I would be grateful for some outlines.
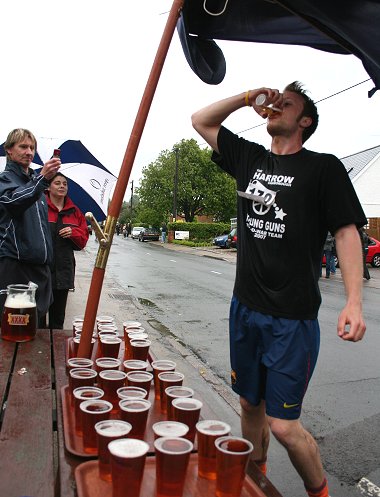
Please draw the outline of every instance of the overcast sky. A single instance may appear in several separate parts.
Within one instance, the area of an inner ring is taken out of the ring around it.
[[[2,6],[2,23],[0,31],[1,58],[2,62],[0,140],[4,141],[8,132],[15,127],[27,127],[38,137],[61,137],[65,139],[79,139],[113,174],[118,175],[129,137],[172,2],[168,0],[32,0],[20,0],[16,2],[6,1]],[[130,178],[137,184],[143,167],[156,159],[162,149],[170,149],[182,139],[196,138],[201,145],[202,141],[191,127],[190,119],[191,113],[213,101],[263,85],[282,89],[286,84],[297,79],[303,82],[313,99],[317,101],[369,78],[359,60],[353,56],[333,55],[307,48],[253,43],[219,42],[227,61],[227,75],[219,86],[209,86],[201,82],[187,64],[178,37],[175,33],[155,96]],[[380,126],[379,122],[380,90],[369,100],[366,93],[374,86],[370,81],[319,104],[320,124],[315,134],[306,144],[307,148],[343,157],[380,144]],[[227,120],[226,125],[236,133],[260,124],[264,121],[251,109],[243,108]],[[269,147],[270,141],[263,125],[240,135]]]

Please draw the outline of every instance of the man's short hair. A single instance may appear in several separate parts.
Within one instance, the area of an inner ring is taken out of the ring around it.
[[[34,135],[29,130],[21,128],[17,128],[17,129],[12,130],[8,135],[6,140],[4,144],[4,149],[9,159],[7,151],[11,148],[16,144],[21,142],[28,138],[34,142],[35,148],[35,152],[37,149],[37,141]]]
[[[303,129],[302,138],[302,143],[305,143],[310,136],[314,133],[318,125],[319,119],[318,111],[316,105],[312,99],[308,96],[306,90],[303,89],[303,84],[297,81],[294,81],[285,87],[284,91],[287,91],[296,93],[302,97],[304,101],[304,106],[303,111],[299,118],[306,117],[311,117],[312,121],[311,125]]]

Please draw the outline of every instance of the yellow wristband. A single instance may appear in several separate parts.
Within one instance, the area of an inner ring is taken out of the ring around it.
[[[250,90],[248,90],[245,95],[245,102],[246,106],[250,106],[249,99]]]

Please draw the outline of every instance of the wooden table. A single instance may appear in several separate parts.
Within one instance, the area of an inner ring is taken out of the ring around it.
[[[1,402],[0,425],[0,496],[13,497],[76,497],[76,488],[74,474],[75,467],[85,461],[81,458],[73,455],[66,451],[64,443],[61,396],[61,388],[67,384],[65,359],[66,339],[71,335],[70,331],[56,330],[52,333],[48,330],[38,330],[34,341],[16,344],[0,340],[0,396]],[[248,472],[258,488],[257,497],[282,497],[269,481],[262,475],[255,465],[251,463]],[[202,410],[203,418],[216,415],[203,399],[204,406]]]

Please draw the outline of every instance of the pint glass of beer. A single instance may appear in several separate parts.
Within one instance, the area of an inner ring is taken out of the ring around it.
[[[162,437],[185,437],[189,430],[188,426],[182,423],[174,421],[161,421],[153,424],[152,429],[154,433],[155,439]]]
[[[253,444],[244,438],[229,436],[219,437],[215,442],[216,450],[216,471],[217,475],[216,482],[216,497],[240,497],[243,484],[245,479],[246,469],[250,455],[253,450]]]
[[[162,372],[170,371],[174,371],[176,367],[176,363],[174,361],[162,359],[163,360],[157,360],[152,362],[151,364],[153,372],[154,377],[155,397],[156,400],[160,400],[160,383],[158,378],[158,374]]]
[[[165,388],[167,415],[167,420],[174,420],[172,401],[176,398],[190,398],[194,395],[194,390],[188,387],[180,386],[173,386]]]
[[[198,445],[198,476],[210,480],[216,480],[216,453],[215,440],[222,436],[228,435],[232,428],[225,422],[217,420],[202,420],[197,423],[196,426]]]
[[[119,401],[120,412],[120,416],[123,420],[128,422],[132,425],[132,429],[130,433],[130,437],[139,439],[143,441],[149,412],[151,406],[151,402],[145,399],[141,399],[129,400],[123,399]]]
[[[128,497],[139,497],[144,470],[146,455],[149,449],[149,445],[145,441],[129,438],[111,441],[108,446],[110,453],[113,497],[124,497],[128,494]]]
[[[7,294],[3,310],[1,325],[1,335],[4,340],[15,342],[24,342],[32,340],[35,336],[36,332],[37,313],[36,308],[35,293],[38,286],[32,282],[30,285],[16,284],[8,285],[6,290],[1,292]]]
[[[156,473],[157,497],[182,497],[183,493],[187,469],[191,452],[193,449],[193,444],[188,440],[178,437],[162,437],[155,439],[154,444],[156,455]]]
[[[185,424],[189,427],[189,431],[186,437],[190,441],[194,442],[196,431],[196,425],[199,420],[200,414],[201,409],[203,405],[201,401],[197,399],[189,398],[177,398],[172,401],[173,412],[175,421],[181,422]]]
[[[112,441],[118,439],[126,438],[132,428],[130,424],[122,420],[110,419],[111,420],[101,421],[95,424],[95,430],[97,434],[99,468],[99,474],[100,478],[106,481],[111,481],[111,475],[110,454],[108,448],[108,444]]]
[[[74,389],[73,393],[74,401],[74,409],[75,427],[75,431],[78,436],[83,435],[82,422],[82,412],[80,408],[81,403],[86,400],[95,400],[100,399],[104,396],[104,391],[97,387],[86,386],[80,387]]]
[[[169,371],[165,372],[158,373],[158,378],[160,386],[160,390],[161,412],[166,414],[166,396],[165,391],[167,387],[172,386],[181,386],[185,377],[182,373],[175,371]]]
[[[83,444],[84,453],[93,454],[97,454],[98,450],[96,433],[95,429],[95,425],[97,422],[109,419],[112,409],[112,404],[102,399],[96,400],[87,400],[80,403],[80,407],[82,414]]]

